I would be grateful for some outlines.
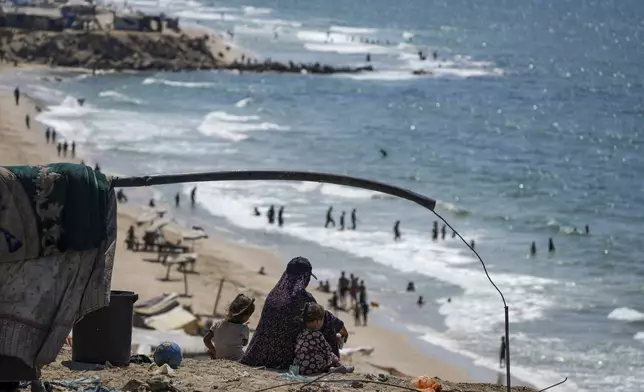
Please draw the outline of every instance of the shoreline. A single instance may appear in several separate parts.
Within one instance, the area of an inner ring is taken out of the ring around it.
[[[213,293],[221,276],[226,276],[233,284],[224,286],[220,304],[226,304],[241,290],[246,290],[262,297],[270,290],[281,273],[287,260],[267,250],[235,243],[215,235],[197,246],[199,260],[197,264],[200,275],[189,277],[190,291],[193,295],[191,303],[196,314],[212,313]],[[424,374],[431,368],[430,374],[451,381],[472,381],[465,370],[427,355],[416,348],[406,335],[376,326],[361,328],[351,328],[351,317],[340,313],[350,331],[349,346],[369,345],[375,347],[373,356],[356,359],[357,372],[378,372],[369,362],[388,368],[393,367],[404,373],[412,375]],[[54,147],[46,144],[43,135],[44,127],[36,121],[32,121],[31,130],[24,129],[24,114],[30,114],[34,120],[37,114],[35,107],[37,103],[23,94],[19,110],[6,110],[16,108],[10,91],[0,91],[0,133],[0,154],[3,158],[2,165],[19,164],[40,164],[58,161]],[[119,240],[112,279],[112,289],[130,289],[138,293],[141,302],[163,292],[183,292],[183,281],[161,282],[157,278],[162,275],[166,268],[144,261],[145,254],[125,251],[122,240]],[[119,239],[123,239],[129,225],[140,211],[140,207],[128,205],[119,205],[118,217]],[[313,286],[310,290],[324,306],[328,297],[316,291]],[[261,265],[268,270],[268,275],[262,277],[256,273]],[[258,308],[251,320],[251,326],[255,325],[261,312]],[[77,156],[76,162],[80,162],[81,157]]]

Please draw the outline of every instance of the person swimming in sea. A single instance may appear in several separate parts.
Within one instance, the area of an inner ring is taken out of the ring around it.
[[[388,156],[388,152],[384,149],[380,148],[380,150],[379,150],[381,154],[382,158],[386,158]]]

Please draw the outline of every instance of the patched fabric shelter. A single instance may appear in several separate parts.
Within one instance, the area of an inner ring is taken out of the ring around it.
[[[116,197],[108,179],[103,174],[83,165],[61,163],[42,166],[14,166],[0,167],[0,380],[15,379],[34,379],[38,368],[54,361],[74,324],[87,314],[109,304],[111,278],[116,239]],[[30,371],[34,374],[30,377],[22,376]]]

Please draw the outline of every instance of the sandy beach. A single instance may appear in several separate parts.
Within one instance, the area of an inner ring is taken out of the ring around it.
[[[240,292],[246,292],[256,297],[259,306],[250,321],[251,329],[257,324],[264,298],[280,276],[288,259],[298,255],[280,255],[258,248],[234,243],[214,236],[197,244],[196,251],[199,256],[196,266],[197,273],[189,275],[189,290],[193,297],[181,299],[183,303],[191,305],[196,314],[211,315],[219,283],[222,278],[226,280],[219,307],[219,313]],[[406,336],[372,325],[365,327],[353,327],[352,315],[341,312],[338,316],[344,320],[350,333],[346,347],[371,346],[376,349],[371,356],[353,356],[352,361],[359,372],[380,372],[371,364],[386,368],[392,367],[408,375],[430,375],[453,381],[468,381],[465,370],[424,355],[410,343]],[[55,146],[45,142],[44,127],[33,120],[38,113],[35,102],[23,96],[18,107],[14,104],[12,91],[0,91],[0,156],[2,165],[42,164],[60,161],[73,161],[70,157],[63,159],[57,157]],[[173,271],[171,277],[175,281],[165,282],[158,280],[165,275],[165,266],[147,260],[156,258],[156,254],[127,251],[123,242],[128,228],[142,211],[140,207],[129,204],[120,204],[118,216],[119,238],[112,281],[112,289],[135,291],[142,301],[165,292],[183,292],[184,288],[180,273]],[[326,305],[328,297],[314,290],[314,282],[309,289],[322,304]],[[31,128],[27,129],[25,123],[25,115],[31,116]],[[264,276],[256,273],[262,265],[268,273]],[[83,159],[82,150],[78,150],[76,161]],[[315,260],[311,260],[313,265],[315,270]]]

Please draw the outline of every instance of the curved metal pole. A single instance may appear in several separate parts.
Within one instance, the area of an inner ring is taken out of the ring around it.
[[[114,176],[111,181],[113,187],[134,187],[160,185],[186,182],[237,181],[275,180],[282,181],[305,181],[327,183],[356,187],[384,193],[402,198],[413,202],[433,212],[436,205],[435,200],[403,188],[375,181],[349,176],[325,173],[298,171],[260,170],[249,170],[247,171],[227,171],[148,176],[119,178]]]
[[[509,321],[508,308],[504,296],[488,274],[485,264],[480,256],[450,224],[441,216],[435,212],[436,201],[430,198],[400,187],[390,185],[380,182],[349,176],[326,173],[299,171],[267,170],[246,170],[242,171],[228,171],[146,176],[121,178],[112,176],[111,181],[112,187],[135,187],[161,185],[188,182],[233,181],[252,181],[265,180],[288,181],[305,181],[336,184],[361,188],[384,193],[411,201],[431,211],[438,217],[451,229],[455,232],[462,241],[476,256],[482,265],[485,275],[501,297],[505,310],[506,367],[506,386],[508,392],[511,388],[510,363]]]

